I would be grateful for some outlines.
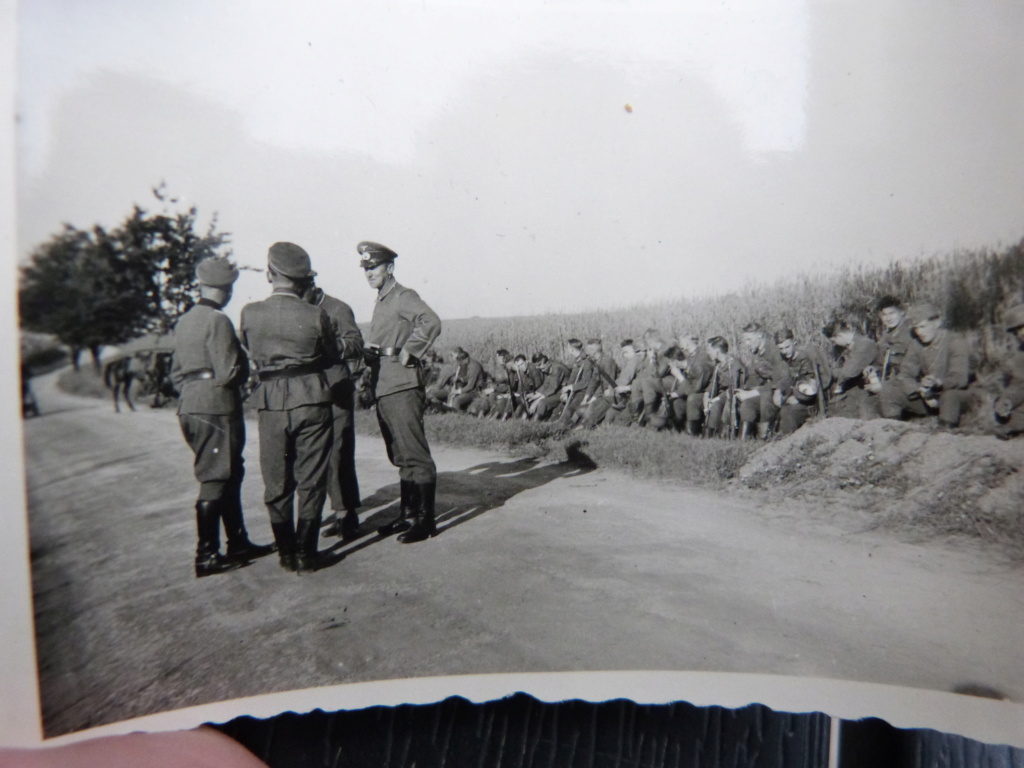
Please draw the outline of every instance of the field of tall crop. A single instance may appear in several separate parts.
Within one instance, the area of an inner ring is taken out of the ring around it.
[[[873,307],[879,298],[890,293],[908,302],[929,301],[944,309],[949,327],[974,333],[983,370],[998,361],[1007,340],[999,324],[1007,307],[1024,300],[1024,240],[1000,250],[968,250],[912,261],[895,261],[884,267],[852,266],[833,272],[784,278],[772,284],[753,284],[739,292],[693,300],[682,299],[610,310],[507,318],[478,318],[446,321],[438,343],[441,350],[461,346],[487,365],[495,351],[504,347],[514,353],[560,355],[568,338],[603,338],[607,349],[616,348],[623,338],[637,338],[648,328],[657,328],[665,335],[694,334],[702,338],[723,334],[732,343],[745,323],[756,320],[770,331],[790,327],[800,340],[826,344],[820,329],[833,317],[849,318],[874,336],[876,317]]]

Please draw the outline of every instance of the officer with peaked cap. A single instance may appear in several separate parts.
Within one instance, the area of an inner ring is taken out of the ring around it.
[[[245,430],[239,390],[248,377],[249,367],[230,319],[221,311],[231,298],[238,271],[226,258],[212,257],[200,262],[196,269],[200,293],[200,300],[178,320],[175,330],[172,380],[181,394],[178,409],[179,424],[185,439],[195,456],[194,474],[201,487],[196,506],[198,544],[195,561],[195,576],[202,577],[238,568],[246,560],[271,553],[273,547],[252,545],[247,535],[241,504],[241,486],[244,473],[242,453],[245,440]],[[227,557],[219,554],[219,530],[222,520],[227,538]]]
[[[368,283],[377,293],[367,344],[367,361],[374,369],[378,419],[390,461],[400,469],[401,511],[397,519],[379,529],[381,535],[404,531],[398,538],[403,543],[418,542],[436,534],[435,513],[436,471],[424,430],[423,417],[426,399],[419,362],[441,331],[441,320],[416,292],[399,284],[393,275],[396,252],[378,243],[363,241],[356,246]]]
[[[274,289],[267,299],[244,306],[241,316],[241,341],[248,349],[260,381],[252,396],[258,409],[261,469],[265,487],[264,496],[283,568],[301,573],[315,570],[322,511],[325,501],[332,440],[332,397],[325,370],[338,361],[338,347],[327,313],[302,298],[315,274],[306,251],[294,244],[280,241],[269,248],[267,277]]]
[[[1010,307],[1006,313],[1004,326],[1013,343],[1013,349],[1003,361],[1001,367],[1001,377],[1003,385],[993,404],[994,428],[996,436],[1005,439],[1024,434],[1024,304]]]

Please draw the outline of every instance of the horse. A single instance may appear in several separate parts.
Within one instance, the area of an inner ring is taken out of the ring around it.
[[[119,394],[123,392],[125,401],[132,411],[136,410],[130,398],[130,389],[135,376],[132,357],[126,356],[108,362],[104,367],[103,376],[105,386],[112,390],[114,408],[116,413],[120,413]]]

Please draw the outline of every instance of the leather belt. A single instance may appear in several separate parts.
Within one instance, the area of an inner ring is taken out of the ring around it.
[[[322,373],[325,369],[322,363],[318,362],[309,364],[294,366],[287,368],[269,371],[262,371],[258,373],[260,382],[282,379],[291,378],[309,374]]]
[[[399,356],[402,348],[400,347],[386,347],[380,349],[378,354],[382,357],[395,357]]]
[[[183,383],[186,383],[201,380],[210,380],[214,378],[215,374],[213,370],[207,369],[200,369],[202,370],[191,371],[183,375]]]

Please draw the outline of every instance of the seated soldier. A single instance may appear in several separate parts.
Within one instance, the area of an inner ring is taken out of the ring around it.
[[[456,370],[451,379],[451,388],[448,394],[446,405],[458,411],[465,411],[484,388],[486,383],[484,370],[481,364],[470,356],[465,350],[460,350],[456,357]]]
[[[560,408],[559,425],[564,428],[573,425],[576,410],[581,404],[594,375],[594,366],[585,351],[583,341],[573,338],[566,343],[566,359],[571,362],[571,367],[556,400],[552,398],[545,398],[538,407],[538,419],[543,419],[547,413],[553,413]]]
[[[738,421],[737,402],[734,397],[735,392],[742,384],[745,371],[737,358],[729,353],[729,344],[723,336],[715,336],[707,340],[706,349],[713,366],[711,380],[703,398],[705,423],[704,433],[708,438],[720,433],[731,439]]]
[[[774,401],[772,381],[784,380],[788,372],[779,353],[777,346],[769,341],[767,333],[759,323],[751,322],[744,327],[742,333],[742,349],[739,356],[739,362],[743,369],[742,382],[733,393],[738,402],[741,424],[740,438],[754,438],[767,439],[780,410]]]
[[[968,387],[972,380],[972,365],[969,344],[963,335],[944,327],[939,310],[932,304],[922,303],[912,306],[907,314],[915,339],[901,362],[898,376],[882,383],[879,399],[881,413],[884,418],[899,419],[937,415],[941,426],[949,428],[957,427],[970,402]]]
[[[868,395],[865,385],[874,370],[874,363],[878,355],[878,346],[875,342],[863,335],[849,322],[836,320],[828,324],[823,330],[823,334],[837,348],[841,350],[841,354],[834,368],[834,385],[829,403],[829,415],[851,418],[871,418],[873,409],[869,408],[866,402]]]
[[[1001,388],[993,406],[994,432],[998,438],[1007,439],[1024,433],[1024,305],[1016,305],[1007,311],[1005,324],[1006,330],[1011,336],[1013,347],[1008,358],[1002,367]]]
[[[710,385],[714,370],[714,366],[706,351],[700,349],[699,337],[682,335],[678,341],[678,349],[684,354],[681,362],[670,359],[668,363],[670,373],[673,378],[672,392],[676,395],[672,400],[673,420],[691,436],[699,436],[704,414],[704,394]]]
[[[652,328],[643,333],[644,350],[634,383],[633,394],[638,406],[643,406],[638,420],[638,424],[659,430],[669,426],[668,403],[663,379],[668,375],[669,366],[663,354],[664,342],[659,331]]]
[[[458,369],[458,357],[466,352],[460,347],[456,347],[450,351],[450,362],[440,366],[435,380],[426,386],[425,391],[428,404],[437,405],[446,405],[453,389],[453,381]]]
[[[551,361],[544,353],[536,353],[533,358],[536,373],[542,377],[540,386],[528,397],[529,403],[528,413],[533,420],[544,421],[561,402],[561,394],[568,378],[570,372],[568,367],[557,361]]]
[[[785,373],[773,381],[773,403],[780,409],[779,424],[780,435],[788,435],[795,431],[806,422],[811,415],[818,414],[824,402],[825,394],[832,383],[832,376],[822,350],[812,343],[798,346],[790,328],[777,331],[774,337],[776,345],[785,366]]]
[[[899,374],[901,363],[914,341],[909,324],[906,320],[906,310],[902,302],[896,296],[886,295],[877,304],[877,311],[881,329],[878,337],[876,358],[864,384],[866,394],[859,410],[863,418],[876,418],[881,415],[879,394],[884,381],[894,378]]]
[[[493,418],[507,417],[510,412],[509,362],[510,354],[506,349],[499,349],[495,354],[495,365],[493,373],[485,372],[485,385],[466,411],[481,418],[489,415]]]

